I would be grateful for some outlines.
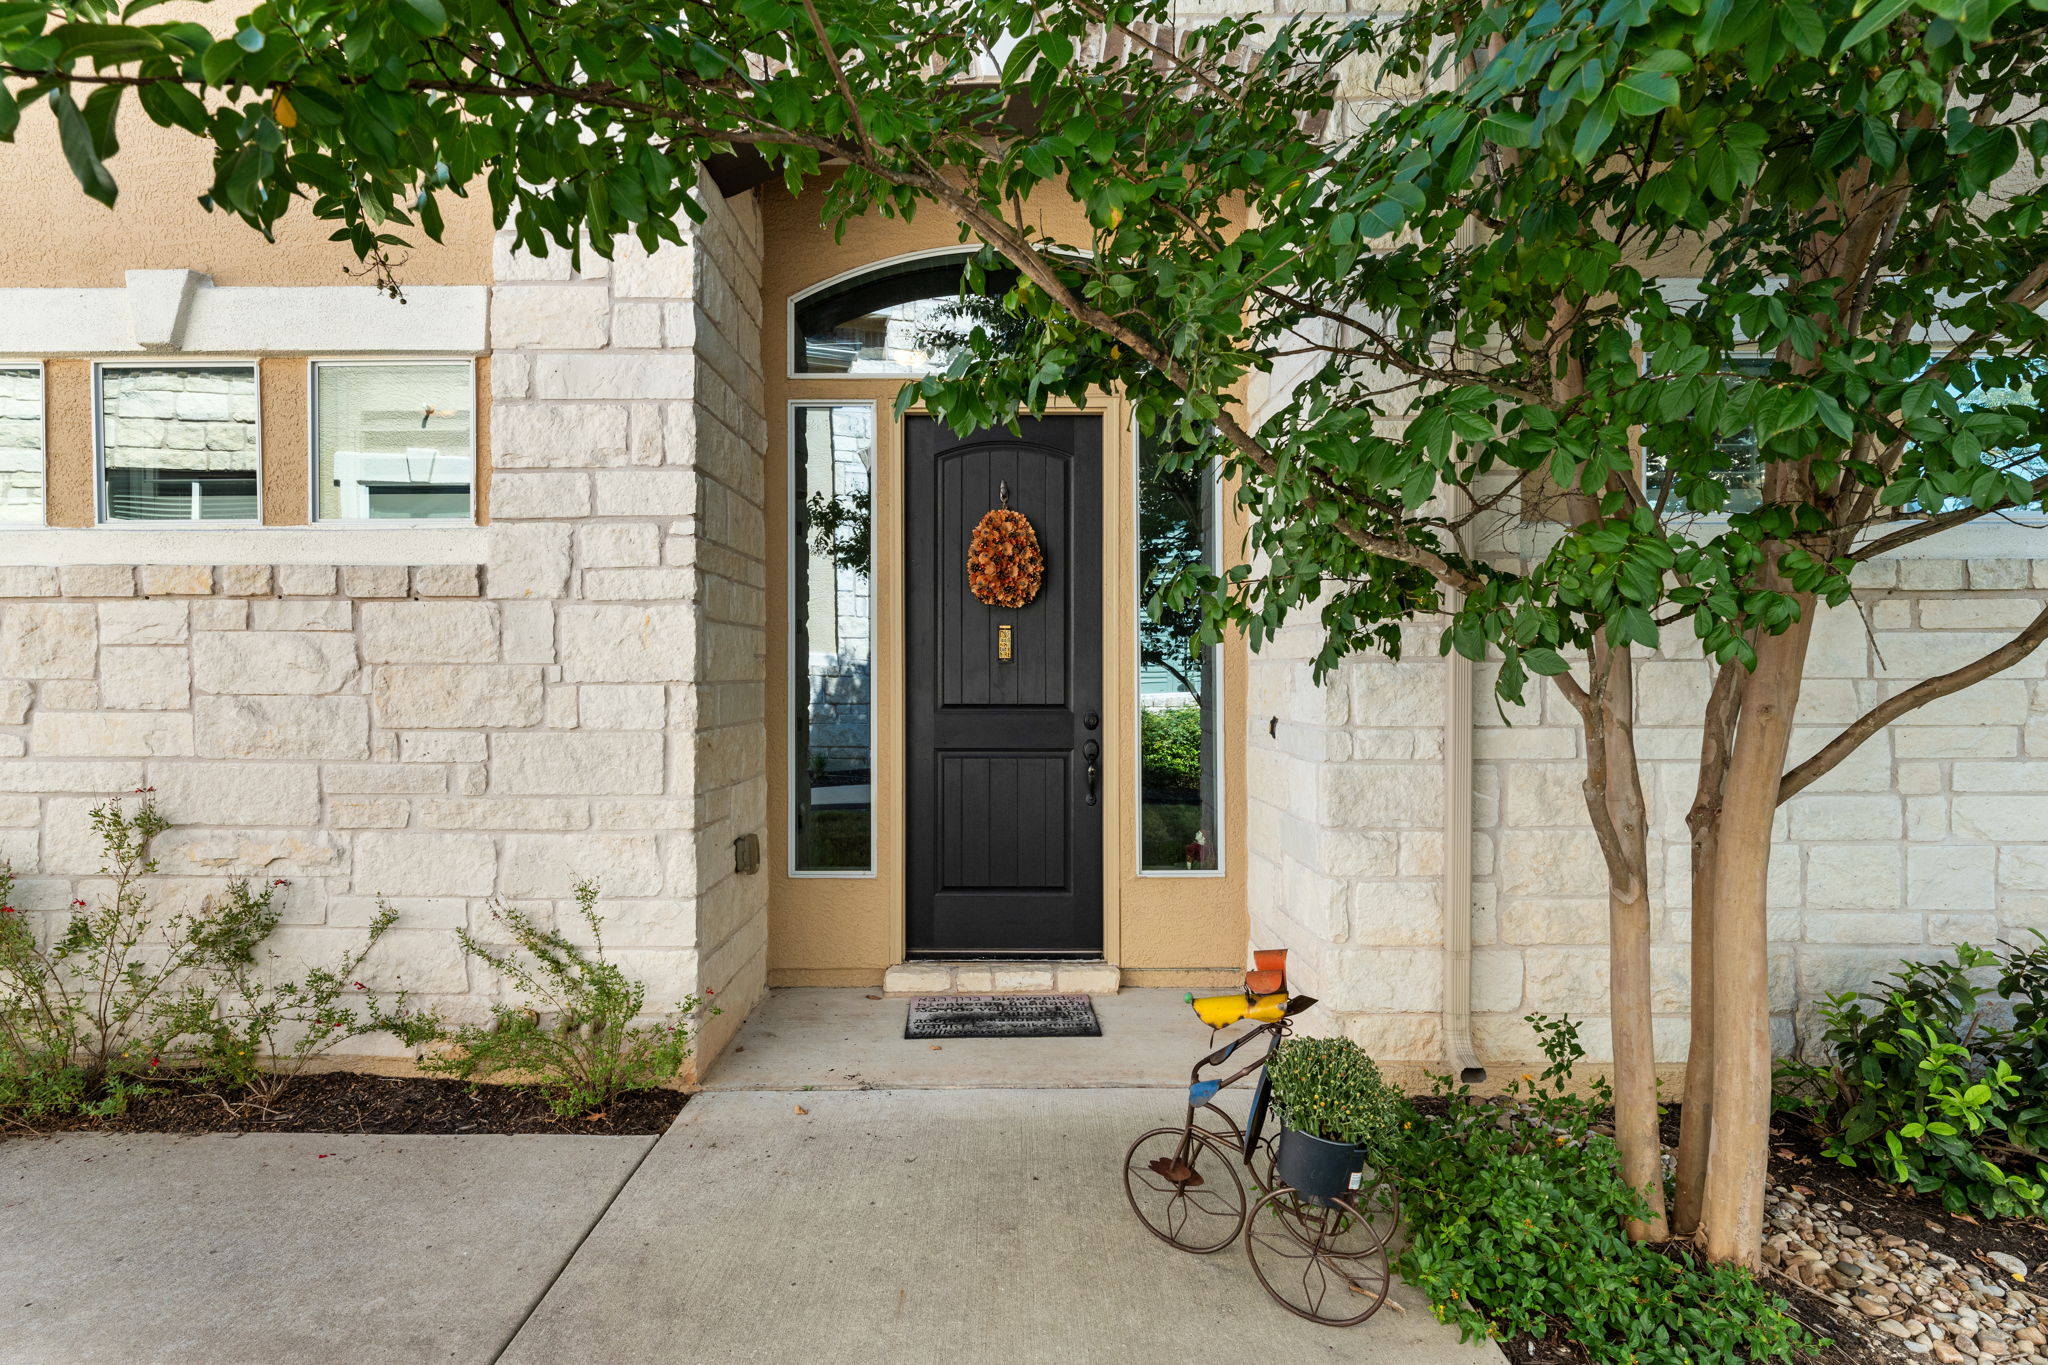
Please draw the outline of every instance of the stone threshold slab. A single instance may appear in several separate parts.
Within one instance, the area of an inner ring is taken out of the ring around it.
[[[890,997],[953,994],[1066,994],[1115,995],[1121,987],[1121,971],[1117,964],[1101,961],[1048,960],[1044,961],[920,961],[899,963],[884,970],[883,993]]]

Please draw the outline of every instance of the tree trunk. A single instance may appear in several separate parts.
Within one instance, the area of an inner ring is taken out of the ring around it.
[[[1815,603],[1810,595],[1795,595],[1801,617],[1781,635],[1757,638],[1758,663],[1746,685],[1725,787],[1725,802],[1713,832],[1717,853],[1712,917],[1714,1054],[1712,1122],[1698,1236],[1708,1258],[1756,1268],[1760,1262],[1771,1099],[1772,1060],[1768,982],[1768,881],[1773,819],[1799,698]]]
[[[1666,1218],[1650,988],[1651,964],[1650,908],[1647,883],[1647,813],[1633,739],[1633,683],[1631,650],[1605,649],[1607,669],[1600,710],[1606,770],[1605,802],[1622,865],[1609,868],[1610,983],[1616,1138],[1624,1180],[1645,1197],[1652,1217],[1628,1223],[1628,1235],[1635,1240],[1663,1241],[1670,1235]]]
[[[1715,963],[1713,938],[1718,870],[1718,825],[1730,755],[1746,674],[1738,665],[1719,667],[1703,720],[1700,765],[1695,798],[1686,820],[1691,836],[1691,887],[1689,1041],[1680,1140],[1676,1158],[1673,1230],[1682,1237],[1697,1232],[1705,1188],[1713,1108]]]

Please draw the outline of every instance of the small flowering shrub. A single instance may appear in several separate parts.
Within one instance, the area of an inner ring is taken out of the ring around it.
[[[74,900],[69,918],[45,945],[28,915],[13,907],[14,873],[0,868],[0,1029],[0,1112],[32,1117],[75,1111],[118,1113],[152,1071],[164,1064],[167,1044],[159,1009],[203,960],[206,950],[192,916],[159,914],[144,892],[144,880],[157,870],[148,847],[168,826],[146,788],[132,810],[116,799],[92,808],[89,820],[103,847],[102,875],[112,880],[111,892],[94,905]]]
[[[464,929],[457,932],[465,952],[501,975],[525,997],[521,1004],[494,1004],[489,1024],[450,1029],[429,1015],[394,1022],[394,1032],[412,1044],[436,1042],[451,1046],[444,1054],[423,1057],[421,1069],[471,1080],[492,1080],[538,1088],[557,1116],[578,1117],[600,1111],[623,1091],[658,1087],[677,1077],[690,1053],[690,1020],[701,1002],[689,996],[666,1019],[640,1023],[647,989],[604,955],[597,885],[586,881],[575,888],[578,912],[590,932],[592,947],[586,950],[516,907],[503,907],[493,912],[512,940],[510,951],[486,944]]]
[[[275,897],[288,884],[278,879],[256,891],[247,880],[231,881],[219,906],[192,930],[202,946],[203,958],[193,978],[162,1013],[163,1033],[181,1041],[186,1077],[208,1084],[231,1112],[270,1112],[288,1084],[340,1043],[370,1033],[404,1029],[408,1015],[403,991],[387,1006],[357,977],[375,946],[397,921],[398,913],[380,900],[363,943],[343,954],[333,967],[310,967],[302,979],[273,982],[260,968],[259,949],[281,921]]]
[[[1434,1083],[1448,1113],[1437,1119],[1407,1105],[1387,1165],[1399,1184],[1410,1242],[1395,1264],[1401,1276],[1428,1296],[1439,1319],[1457,1325],[1464,1339],[1526,1336],[1575,1342],[1596,1365],[1650,1365],[1654,1362],[1718,1365],[1792,1359],[1821,1347],[1753,1277],[1738,1268],[1698,1260],[1677,1247],[1661,1249],[1628,1240],[1624,1224],[1649,1213],[1644,1200],[1622,1180],[1612,1139],[1598,1131],[1612,1096],[1602,1080],[1584,1097],[1572,1092],[1572,1070],[1584,1054],[1573,1022],[1530,1015],[1550,1064],[1540,1077],[1526,1075],[1497,1100],[1480,1099],[1441,1076]]]

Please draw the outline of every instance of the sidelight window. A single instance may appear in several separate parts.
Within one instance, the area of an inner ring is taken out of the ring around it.
[[[0,525],[40,525],[44,518],[45,425],[42,371],[40,365],[0,362]]]
[[[1143,873],[1211,873],[1221,870],[1220,650],[1198,641],[1199,608],[1168,609],[1154,600],[1162,585],[1191,564],[1218,566],[1218,498],[1214,466],[1169,467],[1161,442],[1149,437],[1140,441],[1137,496],[1139,767],[1139,835]]]
[[[257,367],[246,363],[103,365],[96,372],[102,520],[110,522],[257,521],[259,512],[259,429]]]
[[[875,410],[871,404],[798,403],[791,406],[791,581],[792,603],[791,693],[793,701],[791,807],[792,872],[817,874],[867,873],[872,870],[873,693],[872,492],[875,451]]]

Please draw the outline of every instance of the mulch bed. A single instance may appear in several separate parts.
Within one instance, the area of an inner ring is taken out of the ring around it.
[[[1856,1224],[1866,1230],[1915,1240],[1970,1265],[1982,1250],[2004,1251],[2037,1265],[2048,1261],[2048,1224],[2005,1220],[1993,1223],[1949,1212],[1939,1199],[1877,1179],[1865,1169],[1845,1167],[1821,1154],[1821,1137],[1797,1119],[1781,1118],[1774,1127],[1769,1179],[1776,1185],[1803,1187],[1814,1199],[1853,1204]],[[1908,1353],[1898,1341],[1878,1331],[1861,1315],[1842,1309],[1810,1288],[1770,1271],[1765,1285],[1785,1299],[1790,1312],[1817,1336],[1833,1340],[1833,1347],[1806,1360],[1812,1365],[1864,1365],[1868,1362],[1925,1361],[1929,1357]],[[1573,1344],[1522,1337],[1500,1342],[1509,1361],[1521,1365],[1586,1365],[1589,1357]],[[1667,1145],[1676,1147],[1682,1106],[1669,1106],[1663,1133]]]
[[[297,1077],[290,1081],[270,1112],[231,1112],[222,1099],[193,1084],[171,1077],[120,1115],[105,1119],[69,1118],[36,1121],[32,1131],[187,1134],[223,1133],[324,1133],[424,1135],[541,1134],[606,1135],[658,1135],[666,1130],[689,1097],[681,1091],[662,1089],[629,1092],[598,1115],[579,1119],[556,1118],[538,1092],[505,1085],[474,1085],[458,1080],[330,1072]]]

